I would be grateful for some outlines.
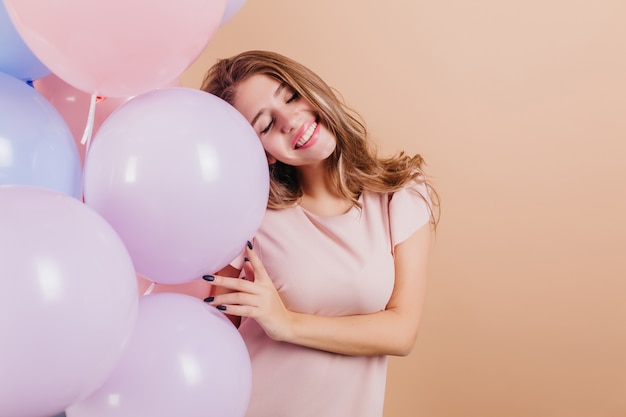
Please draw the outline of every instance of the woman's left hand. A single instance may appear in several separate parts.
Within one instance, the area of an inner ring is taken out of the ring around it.
[[[212,285],[232,291],[214,296],[209,303],[228,314],[255,319],[270,338],[280,341],[288,340],[292,321],[292,313],[286,308],[264,266],[250,245],[246,247],[246,260],[243,267],[246,279],[239,279],[215,275],[213,280],[208,279]]]

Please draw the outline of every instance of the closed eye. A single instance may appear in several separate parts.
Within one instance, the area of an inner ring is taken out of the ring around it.
[[[298,92],[294,91],[292,95],[287,101],[287,103],[291,103],[291,102],[295,101],[300,98],[300,94]]]
[[[269,132],[275,121],[275,120],[276,119],[272,118],[269,124],[268,124],[266,128],[261,131],[261,134],[265,134]]]
[[[293,102],[299,99],[302,96],[297,91],[293,91],[292,95],[287,99],[286,103],[288,104]],[[267,134],[271,129],[275,122],[275,118],[272,118],[270,122],[260,133],[263,134]]]

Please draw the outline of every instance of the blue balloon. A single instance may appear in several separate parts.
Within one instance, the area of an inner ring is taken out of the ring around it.
[[[33,53],[20,36],[15,27],[7,12],[4,1],[0,0],[0,71],[25,81],[30,81],[42,78],[52,73]]]
[[[82,178],[82,170],[80,158],[76,143],[67,124],[52,104],[33,88],[17,78],[0,72],[0,185],[32,185],[54,190],[82,200],[81,182]]]

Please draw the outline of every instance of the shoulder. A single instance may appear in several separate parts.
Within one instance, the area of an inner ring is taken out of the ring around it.
[[[426,181],[420,177],[416,179],[408,181],[401,189],[389,193],[390,200],[397,196],[419,198],[429,205],[432,204],[431,199],[429,187]]]
[[[415,231],[428,223],[434,223],[433,209],[433,205],[429,191],[428,183],[418,181],[410,181],[406,186],[401,189],[389,194],[389,218],[392,237],[394,245],[406,239]]]

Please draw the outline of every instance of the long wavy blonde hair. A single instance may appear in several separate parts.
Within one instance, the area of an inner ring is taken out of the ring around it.
[[[320,120],[337,139],[336,149],[328,159],[328,169],[331,180],[335,185],[338,193],[356,206],[360,207],[358,199],[363,190],[385,193],[397,191],[412,181],[424,183],[429,191],[429,204],[434,224],[438,223],[434,208],[439,206],[439,198],[423,170],[424,161],[420,155],[408,156],[403,151],[392,157],[381,158],[377,156],[374,145],[369,139],[366,127],[360,116],[345,104],[340,95],[311,70],[299,63],[278,53],[267,51],[247,51],[232,57],[218,60],[206,73],[201,89],[217,96],[229,103],[233,104],[238,84],[253,75],[262,74],[269,76],[290,87],[312,105]],[[292,206],[297,203],[302,196],[302,191],[294,168],[278,161],[270,166],[270,191],[268,208],[275,209]]]

